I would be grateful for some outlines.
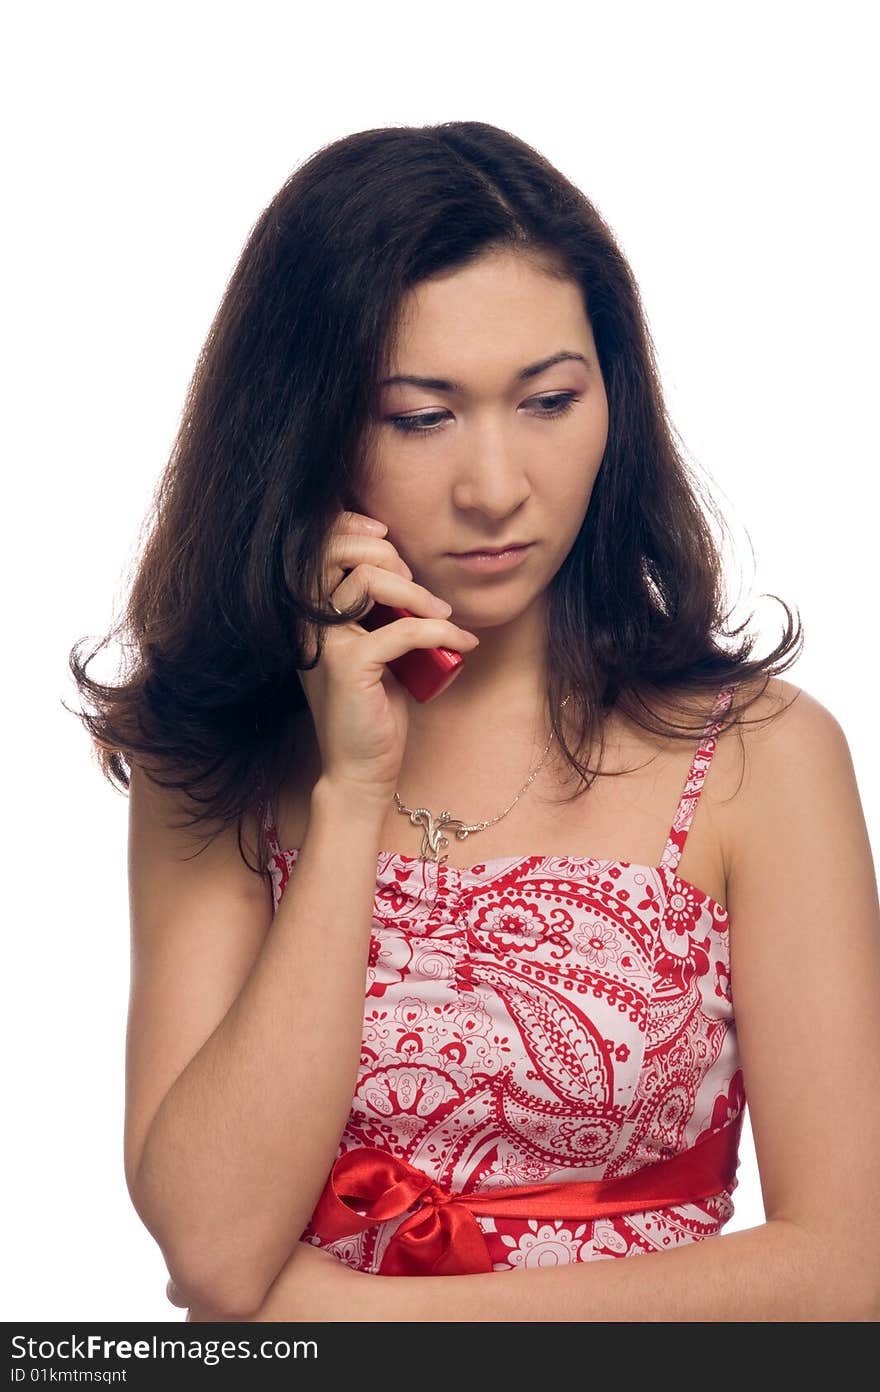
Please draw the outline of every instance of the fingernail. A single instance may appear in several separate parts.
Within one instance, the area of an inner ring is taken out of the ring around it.
[[[365,526],[372,532],[379,534],[385,534],[388,530],[387,524],[371,519],[365,520]]]

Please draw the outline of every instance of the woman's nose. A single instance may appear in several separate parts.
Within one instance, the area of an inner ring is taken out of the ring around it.
[[[473,457],[462,467],[453,487],[453,497],[457,506],[464,510],[475,510],[496,521],[501,521],[516,510],[529,495],[530,485],[524,470],[509,454],[503,454],[497,449],[481,451],[479,457]]]

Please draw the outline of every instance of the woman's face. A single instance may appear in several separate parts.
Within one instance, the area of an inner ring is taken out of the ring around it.
[[[608,406],[593,335],[578,284],[549,277],[524,256],[493,254],[467,268],[417,286],[405,302],[393,376],[435,379],[431,384],[397,380],[379,385],[370,435],[369,466],[356,506],[389,525],[388,536],[419,582],[452,605],[454,622],[477,632],[512,622],[541,596],[567,556],[584,518],[608,436]],[[504,571],[474,572],[451,554],[531,542],[518,566]],[[541,364],[564,353],[564,360]]]

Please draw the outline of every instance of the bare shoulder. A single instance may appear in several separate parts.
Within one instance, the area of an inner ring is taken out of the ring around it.
[[[742,727],[744,741],[746,778],[751,771],[756,779],[770,771],[773,776],[796,780],[805,765],[824,755],[840,755],[846,748],[846,739],[840,723],[831,711],[809,692],[791,682],[772,677],[744,716]]]
[[[131,766],[129,794],[129,855],[166,857],[177,872],[178,865],[184,874],[203,876],[207,879],[219,872],[229,881],[236,879],[256,897],[266,896],[260,880],[243,861],[239,847],[238,824],[213,821],[202,823],[197,827],[190,824],[190,819],[199,812],[199,804],[182,790],[157,783],[134,761]],[[258,807],[252,806],[242,811],[241,846],[252,865],[257,857],[261,832]]]
[[[789,681],[772,677],[736,726],[739,772],[737,793],[731,802],[729,861],[745,861],[761,847],[782,841],[792,825],[785,812],[807,802],[818,815],[819,808],[851,816],[859,800],[852,797],[855,779],[847,738],[836,716],[813,695]],[[732,768],[729,745],[727,765]]]

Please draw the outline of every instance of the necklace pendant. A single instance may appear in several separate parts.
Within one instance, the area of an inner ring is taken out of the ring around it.
[[[423,829],[420,857],[423,861],[431,860],[438,865],[446,862],[449,857],[442,852],[449,845],[448,838],[443,835],[443,828],[454,824],[459,827],[465,825],[458,819],[453,818],[447,810],[443,810],[436,819],[427,807],[412,810],[399,807],[400,812],[406,810],[412,825],[420,825]]]
[[[436,820],[429,811],[422,823],[424,830],[420,855],[423,860],[431,859],[438,865],[446,862],[449,857],[441,852],[448,846],[448,839],[442,833],[442,828],[451,821],[448,811],[444,810]]]
[[[440,842],[442,839],[444,845],[446,844],[445,839],[436,837],[433,841],[426,830],[423,834],[420,852],[420,857],[423,861],[432,860],[437,864],[441,863]]]
[[[440,830],[428,808],[407,809],[399,804],[398,810],[403,814],[408,815],[411,825],[419,825],[423,828],[423,832],[420,853],[420,857],[423,861],[433,859],[440,864],[440,850],[439,846]]]

